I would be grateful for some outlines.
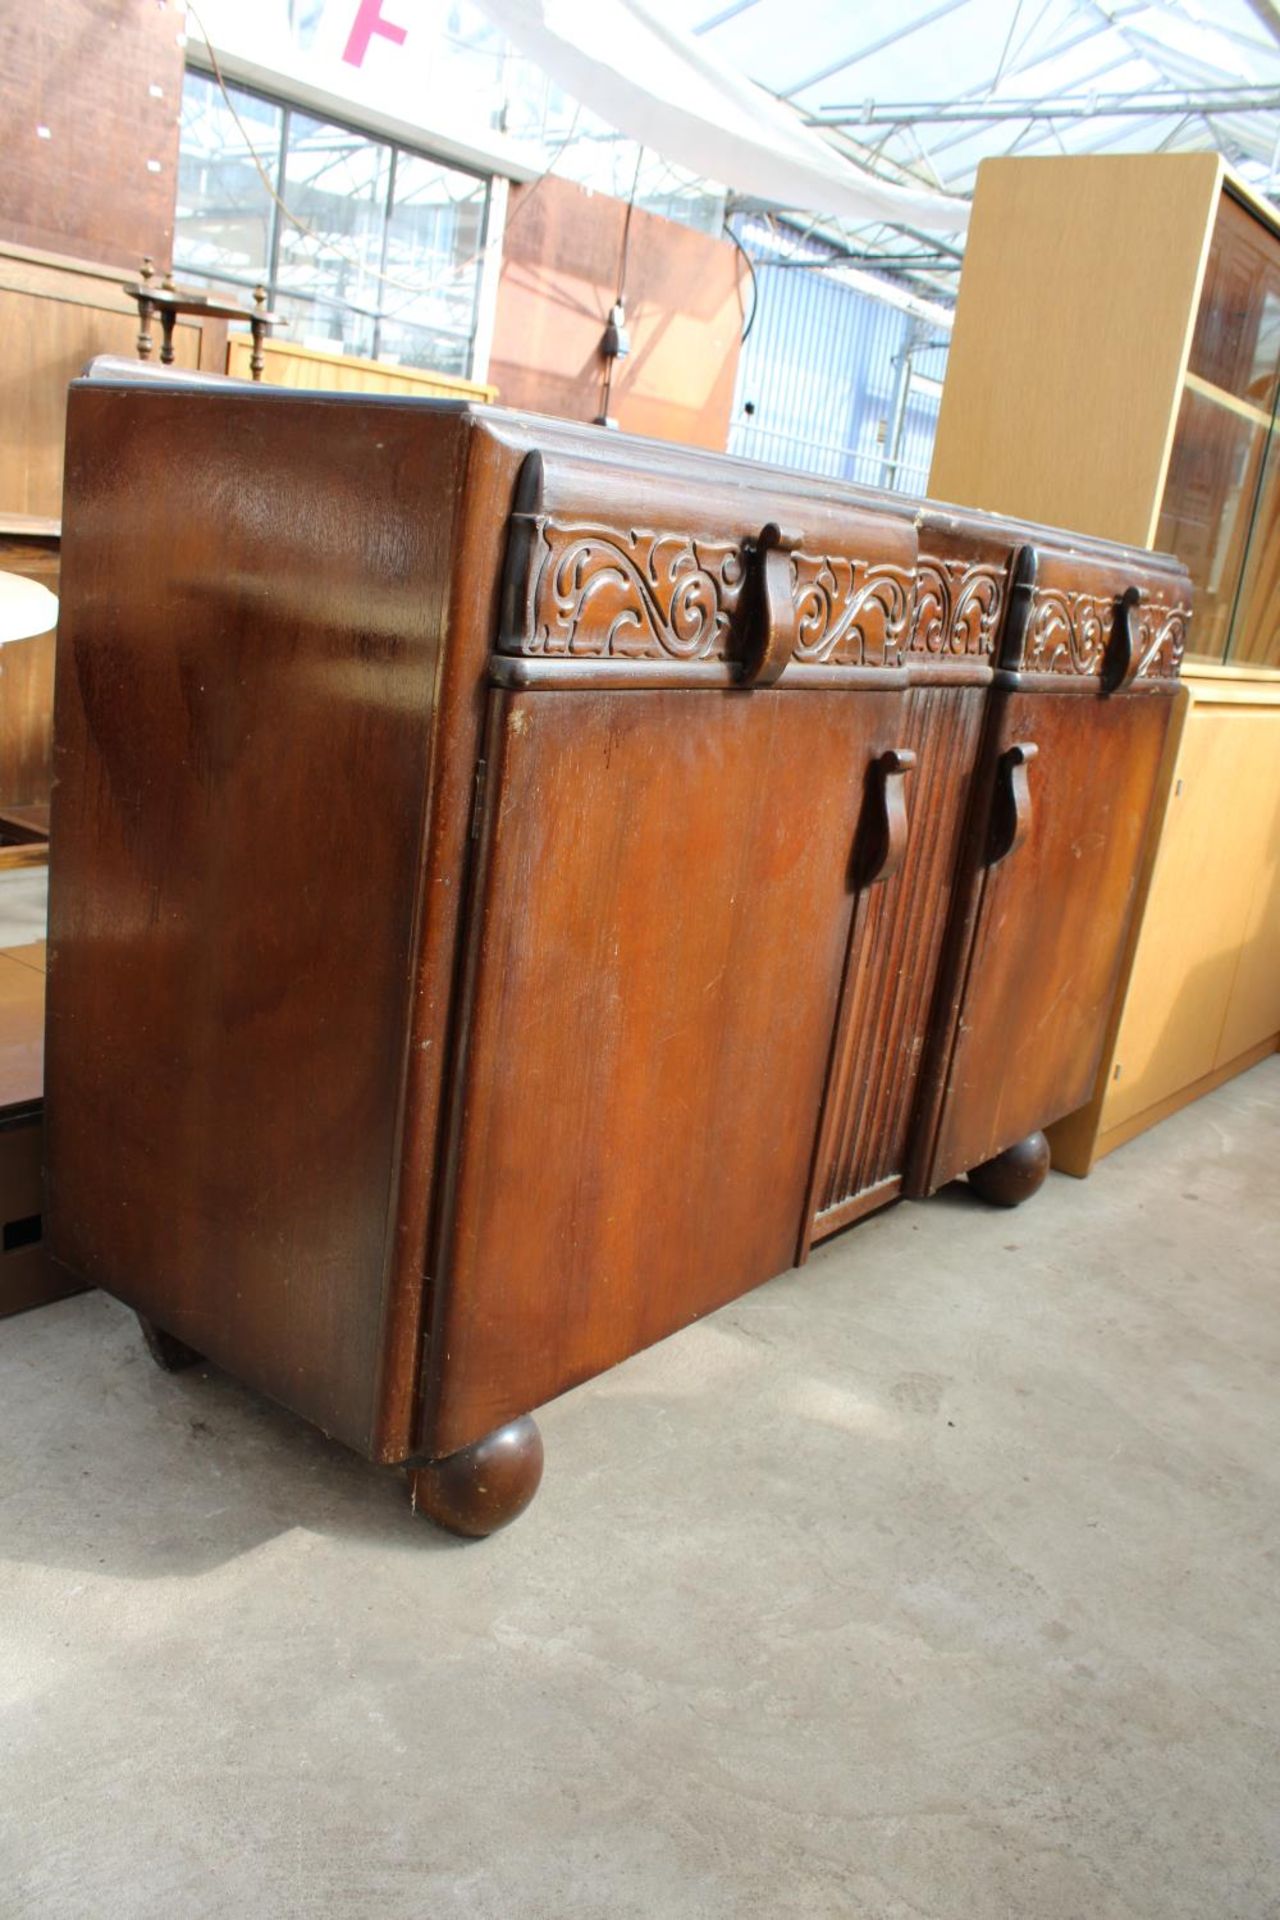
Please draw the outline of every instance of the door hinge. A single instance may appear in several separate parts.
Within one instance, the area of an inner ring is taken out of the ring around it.
[[[471,840],[476,840],[479,836],[483,814],[487,777],[487,762],[483,758],[476,763],[474,779],[473,804],[470,831]]]

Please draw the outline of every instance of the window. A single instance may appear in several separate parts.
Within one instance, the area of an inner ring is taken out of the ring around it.
[[[216,79],[192,69],[184,82],[174,260],[183,279],[248,296],[261,283],[296,342],[464,376],[470,373],[480,270],[489,206],[487,180],[239,87],[227,88],[231,106]]]

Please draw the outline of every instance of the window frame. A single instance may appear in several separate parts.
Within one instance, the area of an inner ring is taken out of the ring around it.
[[[270,157],[259,150],[256,158],[271,169],[272,187],[266,278],[236,275],[187,266],[177,259],[181,229],[175,208],[173,246],[176,272],[188,271],[212,283],[251,293],[259,285],[265,286],[269,305],[281,299],[356,315],[373,324],[373,349],[369,355],[349,355],[343,342],[333,342],[333,351],[351,358],[368,358],[389,367],[405,363],[379,359],[383,321],[396,321],[381,302],[376,310],[279,285],[282,209],[291,122],[294,114],[387,149],[390,155],[386,193],[381,205],[381,239],[377,271],[385,273],[400,156],[404,155],[473,180],[484,190],[480,235],[470,306],[470,324],[465,337],[467,378],[474,380],[485,300],[485,271],[499,197],[494,173],[343,114],[338,114],[267,86],[218,73],[189,52],[183,71],[184,93],[188,75],[195,75],[221,93],[247,95],[280,112],[280,133]],[[179,165],[183,154],[179,133]]]

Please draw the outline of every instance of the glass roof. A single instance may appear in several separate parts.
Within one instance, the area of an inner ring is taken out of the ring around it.
[[[693,37],[714,66],[745,76],[787,103],[843,155],[889,182],[971,196],[978,166],[989,155],[1218,150],[1258,194],[1280,201],[1280,0],[617,0],[614,10]],[[733,230],[762,236],[762,259],[786,252],[797,266],[907,279],[929,301],[952,302],[963,243],[953,235],[823,216],[748,199],[618,128],[508,38],[499,21],[506,15],[553,16],[559,29],[602,0],[503,0],[420,0],[413,61],[387,64],[399,47],[378,39],[368,77],[332,56],[319,88],[339,94],[383,110],[479,150],[538,174],[547,170],[714,232],[727,212],[740,214]],[[346,33],[354,0],[200,0],[221,50],[273,70],[257,41],[256,21],[286,16],[284,81],[318,44],[330,15]],[[676,106],[688,77],[673,65],[670,83]]]
[[[851,158],[883,177],[970,195],[980,160],[993,155],[1218,149],[1257,193],[1274,198],[1280,193],[1280,0],[861,0],[679,0],[646,0],[652,14],[699,37],[708,51],[789,102]],[[958,244],[888,226],[851,227],[823,219],[810,230],[878,267],[899,263],[916,278],[953,287],[945,263],[962,251]]]

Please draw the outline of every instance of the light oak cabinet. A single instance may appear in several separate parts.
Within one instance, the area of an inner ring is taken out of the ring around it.
[[[261,344],[263,384],[313,392],[375,393],[492,402],[499,392],[494,386],[420,368],[312,348],[288,339],[266,339]],[[239,333],[227,337],[226,370],[231,377],[247,380],[252,377],[253,342],[247,334]]]
[[[1099,1082],[1087,1105],[1050,1130],[1056,1166],[1084,1174],[1096,1159],[1274,1051],[1280,1026],[1280,676],[1208,667],[1187,673],[1187,705],[1175,758],[1170,755],[1161,831],[1151,852],[1145,910],[1131,953],[1126,991],[1115,1009]]]
[[[1143,895],[1096,1085],[1086,1105],[1051,1131],[1055,1164],[1082,1175],[1099,1156],[1274,1049],[1280,1029],[1280,215],[1235,180],[1216,154],[990,160],[981,168],[930,479],[935,496],[1177,553],[1193,577],[1194,617],[1183,677],[1188,692],[1162,768],[1160,829],[1146,855]]]

